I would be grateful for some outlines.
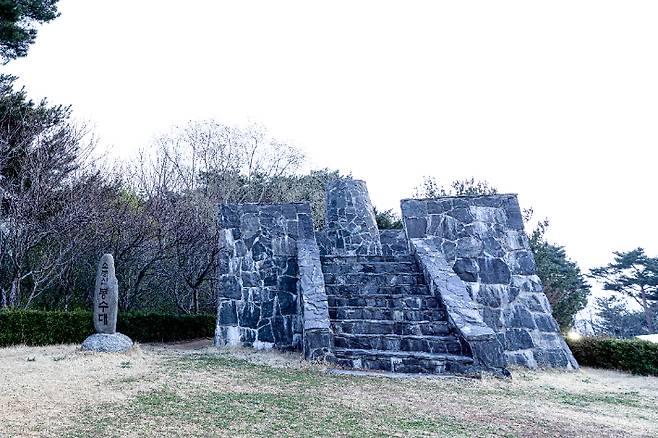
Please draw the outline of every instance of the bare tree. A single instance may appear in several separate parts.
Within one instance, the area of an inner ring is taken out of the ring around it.
[[[41,123],[31,122],[30,129],[22,126],[15,130],[3,131],[3,160],[5,173],[0,181],[2,197],[2,232],[0,236],[0,263],[2,275],[0,282],[0,302],[3,307],[28,307],[43,291],[48,289],[70,263],[94,218],[94,212],[86,208],[88,199],[92,192],[87,189],[96,184],[97,176],[87,159],[93,144],[82,142],[86,131],[75,127],[65,121],[68,113],[68,109],[58,108],[56,117],[51,117]],[[41,108],[25,111],[29,114]]]
[[[142,150],[136,163],[129,172],[129,192],[139,199],[137,215],[125,205],[117,210],[125,216],[114,222],[123,226],[115,226],[114,249],[118,265],[125,269],[124,290],[121,301],[124,308],[131,308],[141,302],[174,302],[179,312],[198,312],[205,305],[214,307],[214,278],[217,268],[217,236],[216,209],[219,202],[266,202],[271,189],[280,178],[291,176],[301,165],[304,156],[296,149],[270,138],[264,129],[258,126],[239,128],[225,125],[212,121],[190,122],[187,126],[159,137],[150,150]],[[169,297],[153,296],[154,290],[166,293]]]
[[[114,253],[120,285],[119,303],[123,310],[157,310],[195,313],[214,310],[218,247],[217,203],[311,201],[315,215],[321,220],[326,181],[340,177],[338,172],[323,170],[304,175],[297,173],[305,158],[298,149],[273,139],[261,126],[235,127],[212,121],[193,122],[158,138],[150,148],[141,151],[137,159],[123,165],[106,168],[90,159],[94,144],[85,140],[85,132],[68,123],[69,109],[28,102],[23,91],[17,93],[0,81],[0,157],[0,305],[8,307],[60,307],[66,309],[89,305],[96,261],[103,252]]]

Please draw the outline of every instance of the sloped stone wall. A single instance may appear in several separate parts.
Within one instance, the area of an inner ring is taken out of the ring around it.
[[[298,287],[302,301],[303,331],[303,349],[306,360],[329,360],[333,358],[333,336],[329,316],[328,303],[318,245],[314,239],[304,237],[297,240],[297,249],[299,273],[299,280]]]
[[[411,238],[411,248],[428,282],[430,290],[439,300],[442,305],[446,308],[448,319],[463,341],[469,348],[470,354],[474,361],[474,371],[481,370],[486,370],[502,376],[509,376],[509,372],[505,368],[506,362],[502,344],[498,341],[496,332],[485,324],[479,311],[479,305],[471,296],[465,282],[461,280],[447,262],[442,252],[439,238]]]
[[[326,221],[325,228],[321,234],[323,253],[330,255],[348,256],[361,255],[382,255],[382,250],[379,233],[376,223],[374,210],[370,200],[366,185],[364,181],[348,179],[339,179],[328,183],[326,190]]]
[[[241,345],[261,348],[304,349],[304,336],[308,334],[309,355],[314,358],[330,350],[329,322],[327,305],[321,273],[319,253],[315,239],[309,204],[283,204],[269,205],[242,204],[238,205],[223,205],[219,207],[220,247],[219,262],[218,319],[215,338],[215,345]]]
[[[484,322],[497,333],[498,339],[504,349],[508,363],[529,366],[578,367],[576,362],[560,334],[559,329],[551,314],[551,307],[543,291],[540,279],[536,274],[535,262],[524,231],[521,212],[515,195],[493,195],[473,197],[450,197],[421,200],[402,200],[401,205],[405,229],[409,239],[430,239],[435,248],[441,251],[447,263],[464,283],[470,296],[475,302]]]

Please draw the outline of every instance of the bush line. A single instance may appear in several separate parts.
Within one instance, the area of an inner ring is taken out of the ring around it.
[[[625,371],[640,375],[658,375],[658,344],[638,339],[628,339],[624,340],[609,338],[587,337],[576,340],[567,339],[568,344],[576,359],[581,366],[586,366]]]
[[[0,313],[0,347],[22,344],[31,345],[41,345],[81,343],[85,338],[95,332],[93,325],[92,312],[86,311],[74,311],[4,310]],[[139,342],[169,342],[211,337],[214,335],[216,316],[207,314],[195,315],[184,315],[138,312],[119,312],[116,330]]]

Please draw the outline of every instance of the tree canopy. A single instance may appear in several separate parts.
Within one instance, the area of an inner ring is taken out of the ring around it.
[[[397,214],[391,209],[380,211],[376,208],[374,208],[375,217],[378,229],[402,229],[403,225],[401,217]]]
[[[498,193],[498,190],[486,181],[480,181],[473,178],[453,181],[448,188],[445,187],[438,182],[437,179],[431,176],[425,176],[420,185],[415,188],[414,196],[418,198],[435,198],[445,196],[463,196],[492,195]]]
[[[69,108],[30,100],[23,89],[13,89],[14,77],[0,75],[0,307],[62,309],[87,308],[90,302],[98,257],[107,251],[114,254],[120,286],[119,304],[123,310],[142,310],[191,313],[214,311],[218,257],[216,207],[219,202],[310,202],[318,224],[324,215],[324,186],[329,181],[341,177],[340,172],[323,169],[304,174],[298,170],[305,157],[295,147],[275,140],[260,126],[236,127],[212,121],[193,122],[162,135],[130,162],[109,164],[100,159],[92,160],[94,143],[89,141],[86,132],[71,122]]]
[[[57,9],[57,5],[58,0],[0,0],[0,56],[4,63],[27,54],[30,45],[35,41],[37,33],[35,25],[50,22],[59,16]]]
[[[541,279],[544,287],[544,292],[553,308],[553,315],[563,331],[566,331],[573,326],[575,315],[586,306],[591,287],[586,281],[585,276],[576,263],[568,258],[564,247],[547,242],[544,236],[548,224],[546,220],[539,223],[536,229],[530,233],[529,242],[535,259],[538,275]]]
[[[591,277],[601,282],[605,290],[621,293],[630,297],[642,306],[647,326],[651,333],[655,333],[655,327],[653,315],[653,307],[658,303],[658,258],[647,256],[643,248],[638,248],[625,252],[614,252],[614,260],[606,266],[592,269],[590,273]]]
[[[597,297],[595,300],[595,306],[598,310],[597,315],[597,319],[592,321],[592,328],[595,334],[601,336],[609,336],[617,338],[630,338],[639,335],[649,333],[645,324],[643,312],[638,312],[630,311],[627,304],[618,296],[610,296],[608,297]]]

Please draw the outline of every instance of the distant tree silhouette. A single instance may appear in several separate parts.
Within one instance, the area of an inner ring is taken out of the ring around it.
[[[629,338],[646,333],[646,328],[644,322],[644,317],[643,312],[637,312],[629,311],[627,303],[618,296],[611,296],[609,297],[599,297],[595,299],[595,305],[598,311],[598,318],[593,324],[593,328],[596,335],[611,336],[618,338]]]
[[[602,283],[605,290],[615,291],[629,296],[642,306],[646,323],[650,333],[655,333],[655,327],[653,315],[653,308],[658,300],[658,258],[650,257],[646,255],[643,248],[637,248],[626,252],[614,252],[614,261],[605,266],[597,268],[591,270],[590,275]]]

